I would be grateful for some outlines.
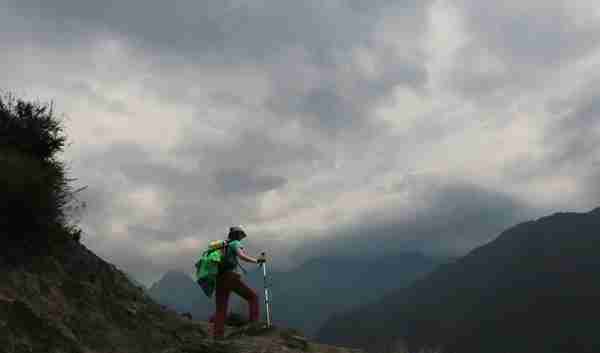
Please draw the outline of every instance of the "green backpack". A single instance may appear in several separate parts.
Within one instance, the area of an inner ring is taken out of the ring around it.
[[[224,256],[228,246],[228,241],[224,240],[211,241],[208,248],[202,254],[200,258],[195,265],[196,270],[195,275],[196,282],[198,283],[206,295],[210,298],[215,290],[216,284],[216,279],[223,262],[224,262],[225,256]]]

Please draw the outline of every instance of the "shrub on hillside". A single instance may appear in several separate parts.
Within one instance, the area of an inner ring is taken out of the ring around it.
[[[22,100],[9,97],[0,98],[0,200],[0,231],[4,247],[0,246],[6,253],[10,252],[14,255],[24,251],[29,254],[44,252],[53,242],[71,236],[79,236],[81,230],[69,223],[68,211],[75,200],[73,191],[67,178],[64,164],[57,158],[57,154],[63,150],[66,140],[60,120],[56,118],[50,105]]]
[[[28,156],[32,157],[41,161],[50,161],[55,159],[57,153],[63,150],[66,141],[66,137],[63,133],[63,128],[60,121],[55,117],[51,105],[25,101],[8,96],[3,99],[0,96],[0,149],[10,149],[17,150]]]

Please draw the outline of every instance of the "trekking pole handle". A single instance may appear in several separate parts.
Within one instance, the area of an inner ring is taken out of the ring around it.
[[[265,252],[261,252],[261,258],[259,258],[263,261],[259,261],[259,265],[264,265],[266,262],[266,254]]]

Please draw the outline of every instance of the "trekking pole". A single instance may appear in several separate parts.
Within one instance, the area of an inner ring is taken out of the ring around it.
[[[266,312],[267,322],[267,328],[270,328],[272,324],[271,317],[269,289],[269,285],[267,277],[266,261],[262,263],[263,268],[264,286],[264,292]],[[264,252],[260,254],[265,260],[265,252]]]

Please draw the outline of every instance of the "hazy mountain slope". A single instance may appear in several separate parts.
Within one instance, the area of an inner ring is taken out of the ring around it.
[[[180,271],[169,271],[162,276],[160,280],[153,284],[148,290],[148,295],[161,304],[166,306],[180,313],[192,313],[194,317],[201,319],[206,319],[209,313],[212,313],[214,305],[212,301],[209,301],[199,286],[194,282],[190,276]]]
[[[321,325],[331,315],[379,299],[390,291],[401,287],[430,271],[440,262],[416,253],[399,253],[392,256],[372,258],[352,258],[326,257],[311,260],[290,271],[269,273],[272,290],[273,319],[279,324],[298,329],[310,336],[314,335]],[[163,304],[181,311],[190,311],[195,317],[208,318],[214,310],[214,301],[207,298],[189,276],[182,273],[168,272],[156,283],[150,289],[151,296]],[[248,271],[245,279],[257,292],[262,298],[264,285],[261,271],[253,265],[245,265]],[[232,295],[232,310],[246,315],[246,304]]]
[[[312,338],[329,316],[337,312],[341,312],[376,300],[393,290],[409,284],[434,269],[439,262],[420,254],[412,253],[399,253],[392,256],[373,258],[320,258],[308,262],[293,271],[273,274],[273,309],[275,317],[286,326],[300,329]]]
[[[407,288],[393,292],[377,303],[331,318],[318,335],[319,340],[368,348],[380,352],[406,345],[412,350],[425,346],[445,347],[448,352],[591,352],[600,350],[600,339],[595,329],[600,312],[597,300],[600,294],[600,208],[588,213],[559,213],[534,221],[522,223],[503,232],[496,240],[476,249],[454,263],[443,266]]]

